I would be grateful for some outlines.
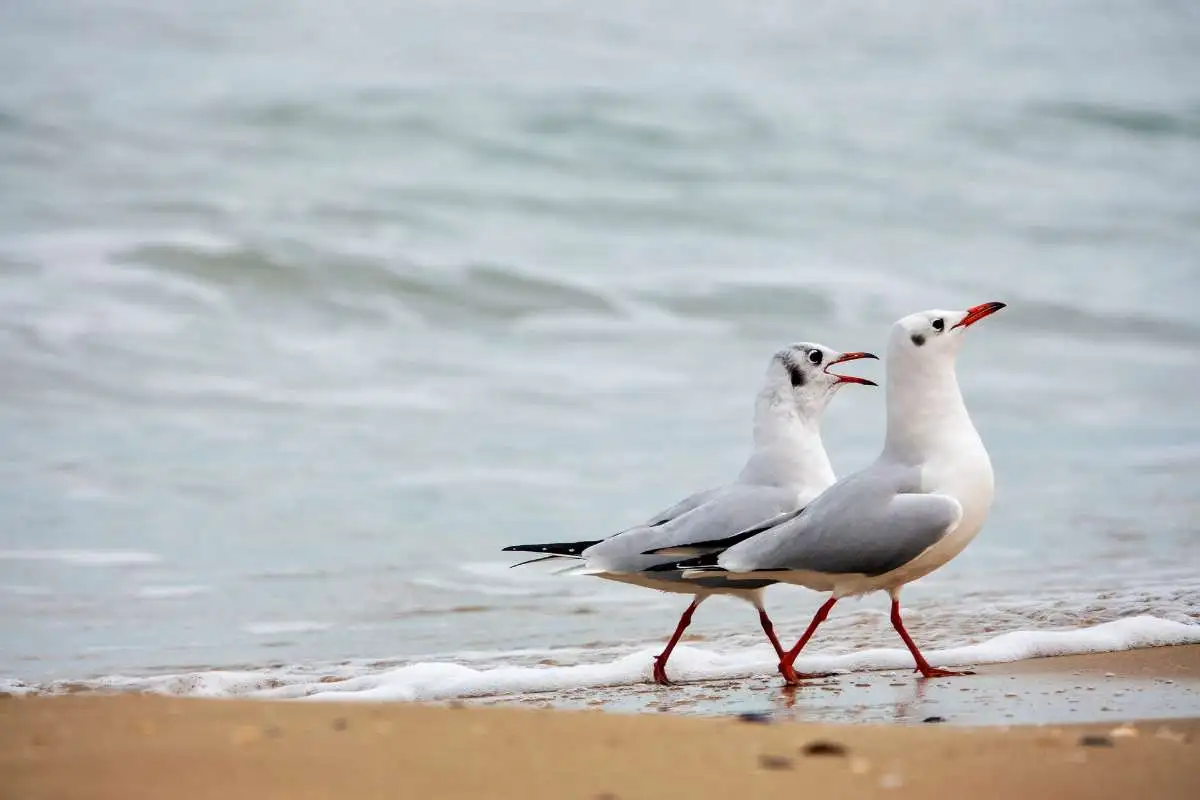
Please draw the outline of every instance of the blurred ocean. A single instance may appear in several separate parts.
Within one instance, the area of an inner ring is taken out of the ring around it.
[[[996,469],[999,496],[989,525],[962,557],[906,592],[914,634],[929,647],[977,642],[1005,631],[1082,627],[1133,615],[1200,621],[1200,6],[1147,0],[1035,2],[559,2],[238,0],[56,0],[0,3],[0,678],[31,681],[216,668],[438,660],[489,666],[612,660],[665,639],[687,599],[509,565],[505,543],[605,536],[732,474],[746,453],[752,397],[772,351],[795,339],[846,349],[881,349],[889,323],[912,310],[1003,300],[1011,307],[973,332],[960,362],[961,382]],[[830,407],[824,437],[840,473],[867,463],[882,442],[883,391],[849,386]],[[839,607],[815,651],[894,645],[881,597]],[[758,643],[757,625],[743,604],[707,603],[692,628],[716,652]],[[787,587],[767,595],[784,639],[797,633],[818,598]]]

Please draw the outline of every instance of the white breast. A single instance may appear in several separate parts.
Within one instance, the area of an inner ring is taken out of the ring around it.
[[[947,457],[929,461],[922,470],[922,489],[948,495],[958,500],[963,509],[963,515],[956,527],[937,543],[908,564],[872,580],[874,588],[891,590],[918,579],[941,567],[961,553],[980,531],[990,511],[994,496],[994,477],[990,458],[976,435],[973,442],[968,440]]]

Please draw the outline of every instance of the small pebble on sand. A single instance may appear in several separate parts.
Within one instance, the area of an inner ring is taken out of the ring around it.
[[[782,756],[770,754],[763,754],[759,756],[759,765],[761,769],[772,771],[784,771],[794,769],[794,762],[789,758]]]
[[[1088,734],[1080,737],[1079,744],[1084,747],[1113,747],[1113,740],[1107,736],[1100,734]]]
[[[839,743],[826,740],[817,740],[807,744],[802,748],[802,752],[806,755],[813,756],[845,756],[847,753],[847,748],[843,745]]]

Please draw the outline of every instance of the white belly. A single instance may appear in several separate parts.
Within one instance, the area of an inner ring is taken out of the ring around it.
[[[890,572],[869,578],[862,576],[865,585],[858,581],[847,582],[845,594],[860,594],[877,590],[893,591],[934,571],[956,557],[975,538],[982,526],[982,519],[977,521],[969,520],[964,514],[964,519],[950,532],[935,544],[921,553],[917,558]],[[843,590],[840,584],[835,591]]]
[[[884,590],[893,591],[934,571],[959,555],[980,531],[990,511],[994,496],[994,476],[990,461],[981,443],[968,449],[950,462],[927,464],[922,475],[922,486],[928,491],[949,495],[958,500],[963,509],[963,515],[956,527],[914,559],[893,571],[871,578],[861,576],[868,585],[865,591]],[[859,588],[860,581],[850,581],[846,587],[849,594],[860,594],[865,592]]]
[[[762,589],[739,589],[735,587],[709,587],[695,582],[684,580],[674,581],[654,578],[652,573],[640,572],[631,573],[611,572],[593,572],[592,575],[608,580],[640,586],[664,592],[706,597],[717,594],[734,596],[756,605],[759,604],[762,593]],[[758,576],[746,576],[758,580]]]

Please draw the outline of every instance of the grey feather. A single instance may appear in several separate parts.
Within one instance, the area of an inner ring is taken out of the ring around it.
[[[731,531],[743,530],[784,512],[795,510],[800,500],[795,489],[741,484],[732,484],[712,492],[705,502],[659,525],[631,528],[600,542],[584,551],[582,555],[592,567],[619,572],[633,572],[677,560],[672,556],[644,555],[646,550],[714,539],[727,535]]]
[[[803,514],[726,550],[717,562],[732,572],[750,572],[760,570],[802,570],[831,575],[844,574],[881,575],[908,563],[938,541],[956,525],[962,514],[961,504],[949,495],[920,493],[920,471],[912,466],[878,463],[837,483],[808,505]]]
[[[719,552],[728,549],[738,543],[776,527],[796,517],[804,511],[803,506],[776,515],[738,533],[724,538],[697,542],[691,544],[663,547],[647,551],[645,555],[661,555],[682,558],[687,558]]]
[[[695,493],[669,508],[653,516],[640,527],[650,527],[660,525],[678,517],[685,513],[698,507],[722,491],[723,487],[716,487]]]

